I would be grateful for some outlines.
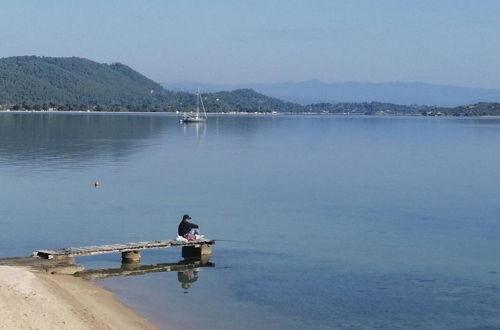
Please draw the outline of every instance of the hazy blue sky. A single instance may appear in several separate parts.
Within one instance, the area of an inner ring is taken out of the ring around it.
[[[196,1],[184,0],[111,1],[101,0],[72,1],[68,0],[0,0],[0,57],[20,55],[71,56],[86,57],[99,62],[122,62],[143,73],[154,80],[163,82],[194,81],[222,83],[297,81],[316,78],[326,81],[419,81],[477,87],[500,88],[500,0],[295,0],[267,0],[263,1],[217,0]]]

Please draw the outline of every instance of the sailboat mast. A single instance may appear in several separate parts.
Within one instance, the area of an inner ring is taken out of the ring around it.
[[[199,99],[200,99],[204,115],[205,118],[207,118],[207,116],[203,101],[203,96],[202,98],[201,93]]]
[[[196,99],[196,116],[198,119],[199,115],[199,105],[200,91],[198,87],[198,89]]]

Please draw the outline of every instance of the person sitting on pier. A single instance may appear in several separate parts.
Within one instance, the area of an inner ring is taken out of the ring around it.
[[[196,240],[197,236],[195,235],[200,235],[199,230],[199,225],[195,224],[188,221],[192,219],[191,218],[188,214],[185,214],[179,224],[178,229],[178,235],[185,238],[189,241]]]

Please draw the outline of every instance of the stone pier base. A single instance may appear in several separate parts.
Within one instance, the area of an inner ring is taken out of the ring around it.
[[[203,256],[210,256],[212,252],[210,246],[206,244],[202,244],[199,246],[188,246],[182,247],[182,257],[185,258],[200,258]]]

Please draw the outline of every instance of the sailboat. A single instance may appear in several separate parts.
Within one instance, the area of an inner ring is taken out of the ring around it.
[[[196,96],[196,113],[194,114],[186,114],[185,112],[180,122],[183,123],[196,123],[205,122],[207,118],[206,112],[201,95],[199,89]],[[199,104],[201,103],[202,108],[203,112],[203,116],[200,116],[200,108]]]

